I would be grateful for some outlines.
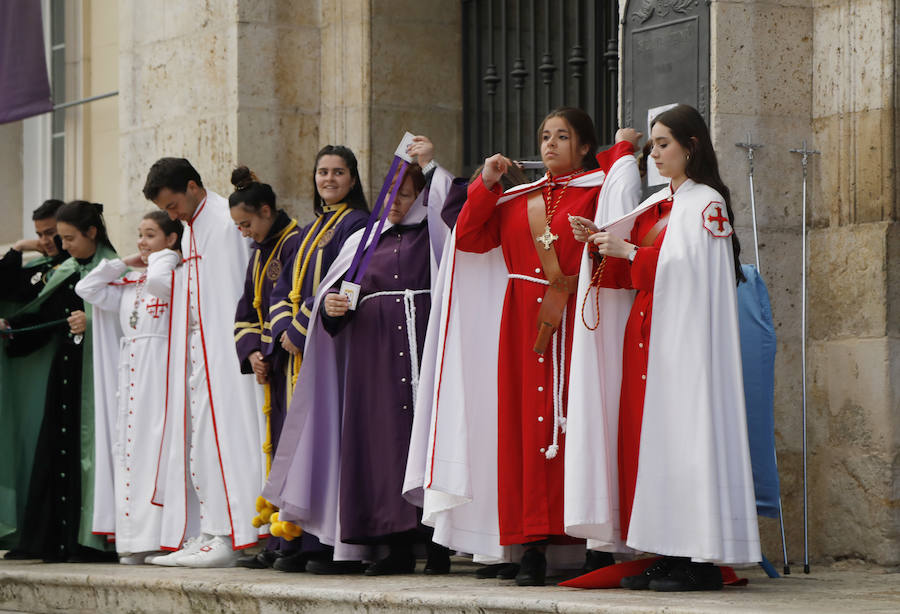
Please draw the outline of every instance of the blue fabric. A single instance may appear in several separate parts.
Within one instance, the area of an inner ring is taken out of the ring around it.
[[[776,338],[767,288],[755,267],[751,265],[741,265],[747,281],[737,287],[741,348],[750,451],[758,514],[766,517],[777,518],[779,514],[779,498],[780,488],[776,459],[774,433],[774,366],[776,350]]]

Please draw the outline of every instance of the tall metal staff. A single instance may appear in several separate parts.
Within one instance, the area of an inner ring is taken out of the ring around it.
[[[755,201],[754,178],[754,151],[765,147],[761,144],[757,144],[753,143],[751,134],[748,132],[745,142],[736,143],[736,146],[747,150],[747,154],[749,165],[749,182],[752,222],[753,228],[756,263],[758,273],[762,276],[759,252],[758,228]],[[779,488],[778,510],[783,554],[783,573],[788,576],[791,572],[787,553],[782,500]],[[775,464],[777,468],[777,452]]]
[[[749,163],[749,183],[752,221],[756,262],[757,269],[762,275],[759,253],[759,245],[757,223],[757,217],[755,203],[754,178],[754,150],[760,149],[764,146],[760,144],[753,144],[750,132],[747,132],[746,142],[736,143],[736,146],[746,149]]]
[[[809,574],[808,513],[807,458],[807,407],[806,342],[807,330],[806,319],[807,285],[806,275],[807,269],[807,183],[809,155],[821,155],[820,151],[807,149],[807,141],[803,140],[801,149],[790,149],[791,153],[800,154],[802,167],[802,237],[801,318],[802,337],[801,343],[802,379],[802,429],[803,433],[802,448],[803,513],[804,547],[804,573]]]

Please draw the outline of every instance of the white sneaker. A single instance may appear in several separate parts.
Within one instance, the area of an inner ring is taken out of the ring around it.
[[[240,556],[242,552],[233,550],[230,544],[227,536],[214,536],[211,540],[202,545],[199,550],[189,555],[177,559],[176,565],[186,567],[209,568],[232,567]]]
[[[146,558],[145,562],[155,565],[175,567],[181,558],[192,555],[198,551],[206,544],[209,538],[201,535],[191,538],[184,543],[182,549],[167,554]]]

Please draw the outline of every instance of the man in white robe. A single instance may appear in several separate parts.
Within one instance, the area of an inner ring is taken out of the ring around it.
[[[165,441],[161,453],[154,503],[163,506],[162,549],[176,551],[150,561],[165,566],[214,567],[231,566],[243,549],[257,544],[260,533],[252,524],[256,497],[265,479],[261,452],[263,425],[258,411],[260,390],[250,375],[242,375],[233,344],[233,313],[242,291],[250,247],[230,218],[227,200],[203,187],[199,175],[186,159],[163,158],[151,167],[143,194],[171,217],[187,223],[183,240],[184,265],[171,292],[172,326],[170,331],[169,386]],[[200,535],[184,541],[188,527],[199,521]],[[179,264],[177,256],[150,264],[173,268]]]

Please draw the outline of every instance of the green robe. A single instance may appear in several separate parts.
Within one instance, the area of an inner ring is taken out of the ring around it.
[[[47,342],[28,355],[14,358],[5,355],[0,363],[0,398],[3,402],[0,412],[0,424],[11,424],[14,428],[4,428],[0,440],[3,447],[0,453],[0,512],[0,545],[7,546],[18,542],[17,528],[21,525],[38,434],[42,423],[50,365],[62,335],[68,334],[63,325],[47,334]],[[94,423],[93,366],[91,318],[91,306],[85,303],[84,308],[87,318],[87,328],[83,335],[83,364],[81,382],[80,466],[81,470],[81,512],[77,542],[84,546],[100,549],[107,548],[106,537],[92,534],[94,467]],[[81,279],[103,259],[115,258],[116,254],[110,247],[100,246],[92,259],[83,265],[73,258],[66,259],[54,272],[37,298],[26,305],[10,319],[14,322],[18,317],[36,314],[58,287],[75,273]]]

